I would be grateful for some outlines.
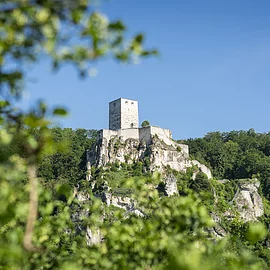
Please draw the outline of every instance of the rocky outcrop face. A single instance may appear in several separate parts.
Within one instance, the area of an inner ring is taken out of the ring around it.
[[[101,243],[103,241],[103,237],[101,233],[99,228],[93,229],[92,229],[89,227],[87,227],[86,230],[86,241],[87,245],[91,246],[94,245]]]
[[[228,220],[232,220],[238,216],[245,222],[253,221],[257,221],[259,217],[263,215],[264,213],[262,198],[259,194],[258,190],[260,186],[260,182],[256,179],[240,179],[242,180],[237,180],[238,188],[235,194],[233,199],[230,203],[232,208],[227,210],[221,215]],[[220,180],[219,183],[225,183],[230,180]],[[212,219],[216,222],[219,222],[219,220]]]
[[[177,185],[177,181],[174,175],[170,175],[166,178],[165,179],[165,195],[170,197],[171,196],[175,195],[179,195]]]
[[[128,197],[115,196],[108,192],[104,192],[101,196],[102,201],[108,205],[108,206],[112,205],[119,208],[126,210],[126,214],[135,214],[135,215],[143,217],[145,215],[138,209],[136,209],[134,200]]]
[[[211,234],[217,238],[221,238],[226,237],[227,233],[222,226],[222,219],[226,219],[227,221],[231,221],[238,217],[240,217],[243,222],[258,221],[258,218],[264,214],[263,204],[262,199],[258,192],[260,186],[260,182],[256,179],[240,179],[242,180],[237,180],[238,188],[236,192],[232,201],[230,202],[231,206],[224,212],[219,214],[215,212],[210,213],[212,220],[216,223],[213,227],[208,230]],[[226,179],[222,180],[217,181],[222,184],[225,184],[230,181]]]
[[[184,172],[185,171],[187,167],[191,167],[189,159],[187,153],[184,151],[182,151],[182,147],[180,145],[176,146],[174,144],[170,145],[168,145],[162,140],[157,136],[154,136],[151,141],[151,144],[147,147],[149,160],[150,160],[150,167],[152,171],[157,170],[162,171],[163,168],[167,166],[175,170]]]
[[[205,166],[206,165],[200,163],[196,160],[192,160],[190,161],[192,165],[196,166],[198,168],[198,172],[200,171],[207,175],[208,179],[211,179],[212,178],[212,174],[209,168]],[[194,173],[193,178],[194,181],[196,177],[196,175],[198,173]]]
[[[121,140],[117,137],[113,137],[108,141],[105,137],[97,141],[87,155],[87,159],[91,166],[99,167],[100,166],[106,166],[107,163],[113,163],[118,162],[122,163],[124,162],[128,163],[132,163],[133,160],[137,160],[143,157],[145,148],[144,145],[140,144],[140,140],[130,138],[124,141]]]
[[[243,221],[247,222],[250,221],[256,221],[258,217],[262,216],[264,214],[262,198],[260,196],[258,192],[258,189],[260,185],[260,182],[256,179],[252,179],[254,180],[243,180],[239,181],[239,185],[238,183],[239,188],[233,200],[233,202]]]
[[[129,209],[133,207],[133,203],[131,199],[132,198],[126,197],[115,196],[108,192],[103,192],[101,196],[102,201],[108,205],[108,206],[111,205],[128,210]]]
[[[140,161],[147,165],[149,170],[163,172],[169,167],[180,172],[186,172],[187,168],[195,166],[201,171],[205,173],[209,179],[212,178],[211,171],[204,165],[195,160],[189,160],[188,145],[179,144],[169,138],[166,138],[166,142],[155,134],[147,141],[131,138],[125,140],[121,137],[113,136],[109,139],[104,137],[99,139],[93,146],[91,150],[87,152],[88,168],[95,165],[95,167],[104,166],[109,163],[131,163]]]
[[[208,229],[211,234],[216,238],[222,238],[226,236],[227,236],[227,232],[220,226],[221,219],[220,216],[219,216],[215,213],[210,213],[210,215],[212,218],[212,219],[215,223],[216,224],[212,227]]]

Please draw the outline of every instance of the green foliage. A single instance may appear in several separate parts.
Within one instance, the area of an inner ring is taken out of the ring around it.
[[[128,153],[127,155],[124,156],[125,162],[128,163],[130,161],[131,157]]]
[[[113,146],[116,152],[118,149],[119,149],[122,144],[118,138],[114,143]]]
[[[152,174],[148,171],[144,169],[144,164],[141,162],[134,162],[130,164],[124,163],[118,164],[120,163],[106,164],[106,170],[103,171],[97,170],[92,174],[92,179],[96,184],[94,189],[94,193],[101,194],[102,192],[107,191],[108,185],[113,193],[123,196],[124,194],[129,197],[132,190],[128,189],[127,190],[122,187],[123,181],[124,183],[126,179],[131,178],[138,179],[143,176],[147,179],[149,183],[153,183]]]
[[[215,177],[219,178],[232,179],[251,178],[255,176],[261,181],[262,187],[262,191],[265,197],[269,199],[270,189],[270,133],[255,133],[253,129],[246,131],[234,131],[221,133],[219,132],[212,132],[207,134],[204,138],[194,139],[190,139],[186,141],[190,147],[190,152],[193,157],[204,162],[204,163],[209,164],[213,171]]]
[[[208,270],[215,269],[227,269],[231,270],[246,269],[267,269],[267,266],[264,261],[257,257],[250,251],[243,248],[237,248],[237,252],[231,252],[231,250],[236,247],[228,241],[222,240],[215,244],[215,246],[213,249],[213,243],[206,242],[202,243],[201,242],[190,245],[188,249],[181,250],[176,251],[174,255],[166,269],[180,269],[184,270],[187,269],[191,270],[204,269]]]
[[[195,179],[192,181],[190,183],[189,187],[195,191],[197,192],[204,191],[211,191],[211,185],[210,181],[209,181],[207,176],[203,173],[202,172],[198,172],[196,175]]]
[[[142,128],[150,126],[150,122],[148,120],[144,120],[141,125]]]
[[[267,230],[264,225],[264,224],[261,223],[251,224],[246,234],[246,238],[251,242],[254,242],[261,241],[265,238],[267,234]]]
[[[48,186],[52,188],[56,183],[66,183],[72,186],[76,185],[79,181],[86,178],[86,151],[91,148],[92,143],[96,140],[96,130],[90,130],[80,129],[74,130],[67,128],[62,129],[57,127],[51,129],[51,133],[53,141],[58,145],[62,146],[66,144],[66,148],[64,151],[53,154],[54,155],[44,156],[38,167],[38,176],[42,179],[43,185]],[[38,137],[38,134],[35,135]]]
[[[227,180],[226,182],[221,183],[216,180],[212,180],[211,183],[212,188],[215,193],[216,198],[215,201],[215,212],[220,213],[221,215],[228,210],[236,214],[236,213],[233,208],[231,203],[236,193],[238,188],[237,181],[231,181]]]
[[[215,269],[217,262],[221,262],[219,269],[232,269],[243,268],[251,266],[255,269],[261,269],[266,268],[266,264],[257,256],[261,254],[267,256],[264,248],[258,255],[254,246],[247,248],[242,241],[235,246],[233,238],[212,242],[205,230],[209,226],[213,225],[201,201],[189,191],[185,196],[169,198],[160,195],[151,183],[160,183],[160,175],[156,174],[150,179],[143,176],[128,178],[128,171],[121,170],[115,171],[102,171],[103,178],[112,187],[113,195],[128,197],[134,202],[134,207],[143,213],[144,217],[136,216],[117,208],[102,206],[99,199],[92,198],[87,204],[80,203],[72,196],[73,190],[67,185],[55,185],[57,196],[53,196],[52,190],[40,187],[40,205],[39,210],[41,219],[37,220],[34,238],[35,245],[41,249],[29,253],[24,250],[21,244],[23,232],[23,226],[18,224],[16,220],[24,220],[27,197],[16,202],[15,213],[7,221],[1,232],[3,244],[15,233],[17,235],[20,231],[20,238],[4,248],[8,254],[3,253],[1,259],[1,265],[7,269],[18,268],[22,263],[25,268],[44,269],[63,269],[67,263],[78,269],[115,269],[130,268],[143,269],[151,267],[155,269],[176,267],[180,269],[198,269],[199,265],[205,269]],[[86,246],[83,231],[79,233],[74,225],[83,227],[100,228],[105,240],[100,244],[91,246]],[[241,239],[247,229],[237,222],[231,224],[231,231]],[[195,169],[191,169],[187,173],[177,175],[179,183],[188,185]],[[72,215],[80,213],[82,211],[89,211],[90,216],[85,215],[74,224],[71,219]],[[196,179],[206,181],[204,174],[199,174]],[[256,239],[262,240],[261,233],[258,238],[255,230]],[[26,167],[21,166],[22,176]],[[100,215],[104,216],[104,221],[100,222]],[[1,188],[2,195],[6,193],[5,189]],[[13,198],[8,193],[5,198]],[[1,213],[7,213],[4,208]],[[17,190],[9,189],[12,193]],[[25,184],[21,183],[22,189]],[[191,253],[192,259],[188,258]]]

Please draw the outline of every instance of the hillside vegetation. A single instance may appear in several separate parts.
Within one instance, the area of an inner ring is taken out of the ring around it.
[[[183,142],[187,143],[190,147],[190,154],[200,161],[204,163],[211,168],[215,177],[219,179],[236,179],[257,177],[261,181],[262,191],[265,197],[269,200],[270,196],[270,133],[257,133],[252,129],[246,131],[216,132],[209,132],[204,138],[190,139]]]
[[[220,184],[215,178],[209,181],[203,173],[198,173],[195,180],[191,179],[196,168],[191,168],[185,173],[180,173],[167,168],[167,174],[176,177],[180,196],[166,197],[164,191],[164,183],[159,174],[153,174],[147,170],[147,165],[141,162],[109,164],[106,168],[92,169],[92,179],[96,184],[93,190],[90,182],[86,181],[85,154],[95,140],[96,134],[95,130],[53,128],[49,131],[59,150],[52,155],[44,154],[39,162],[38,175],[40,179],[39,194],[39,209],[34,234],[34,244],[36,249],[29,252],[23,249],[22,242],[25,224],[27,196],[25,166],[22,159],[24,152],[20,141],[14,142],[11,149],[1,149],[7,153],[12,153],[12,158],[6,162],[6,170],[20,164],[17,174],[12,176],[17,180],[13,190],[0,189],[1,196],[7,200],[2,204],[1,217],[3,224],[1,228],[0,269],[26,269],[195,269],[242,269],[268,269],[270,265],[269,234],[270,208],[268,199],[264,199],[264,214],[257,223],[244,223],[234,211],[235,217],[230,220],[222,215],[227,210],[236,211],[230,203],[235,195],[239,181],[238,178],[251,178],[255,176],[263,182],[262,196],[269,199],[267,171],[269,167],[267,147],[270,141],[270,134],[257,134],[253,130],[227,133],[210,133],[201,139],[191,139],[186,141],[193,156],[211,166],[216,178],[228,178],[232,180]],[[140,210],[143,216],[138,216],[133,213],[111,205],[102,204],[100,199],[95,197],[109,191],[115,196],[128,198],[135,203],[135,208]],[[102,242],[94,245],[86,245],[85,231],[93,235],[98,231],[102,236]],[[214,230],[224,230],[224,237],[218,238],[213,234]],[[76,192],[88,196],[86,201],[77,200]],[[214,214],[220,217],[219,224],[215,224],[210,216]],[[39,139],[39,131],[32,132],[35,138]]]

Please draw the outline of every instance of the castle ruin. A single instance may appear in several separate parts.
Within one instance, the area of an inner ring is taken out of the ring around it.
[[[138,101],[120,98],[109,103],[109,129],[103,129],[99,131],[99,139],[105,139],[109,141],[112,137],[116,137],[123,141],[130,139],[135,139],[143,142],[149,143],[152,137],[156,135],[168,145],[180,145],[173,141],[171,132],[169,129],[165,129],[155,126],[151,126],[143,127],[139,128],[138,107]],[[181,144],[181,147],[187,156],[189,155],[188,150],[188,146]]]
[[[155,126],[139,127],[138,101],[123,98],[119,98],[109,103],[109,129],[103,129],[98,132],[98,137],[96,142],[93,146],[91,150],[87,152],[87,166],[89,171],[92,165],[96,167],[104,166],[108,163],[120,162],[119,163],[125,162],[129,163],[145,159],[146,157],[150,160],[151,166],[151,170],[157,170],[162,171],[164,167],[168,166],[175,170],[185,172],[187,168],[195,165],[208,175],[208,178],[211,178],[211,172],[207,167],[194,160],[189,160],[189,150],[188,145],[178,143],[172,139],[172,135],[170,130]]]

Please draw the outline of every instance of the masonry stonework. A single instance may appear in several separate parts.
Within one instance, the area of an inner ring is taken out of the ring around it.
[[[117,130],[121,129],[121,99],[119,99],[114,101],[113,101],[109,103],[109,130]]]
[[[134,100],[133,100],[121,98],[118,99],[113,101],[109,103],[109,129],[112,130],[126,129],[133,128],[138,128],[138,102]]]

